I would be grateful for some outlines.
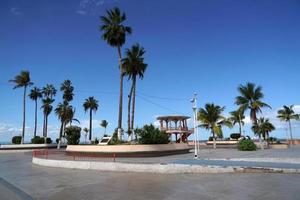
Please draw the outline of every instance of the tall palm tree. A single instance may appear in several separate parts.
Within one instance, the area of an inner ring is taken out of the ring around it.
[[[282,109],[278,110],[278,113],[277,118],[278,118],[282,121],[283,121],[287,122],[289,127],[290,137],[291,141],[293,141],[292,128],[291,124],[291,120],[300,120],[300,115],[295,113],[295,111],[293,109],[294,105],[286,106],[285,104]]]
[[[46,137],[47,135],[48,117],[52,111],[53,107],[51,104],[54,102],[54,99],[53,99],[56,94],[57,91],[55,87],[51,84],[47,84],[46,86],[42,88],[43,100],[42,99],[43,105],[42,107],[44,115],[43,132],[43,136]]]
[[[38,103],[38,99],[42,98],[42,93],[40,89],[36,87],[34,87],[30,92],[29,96],[31,100],[33,100],[35,103],[35,122],[34,133],[34,137],[36,137],[37,125],[37,111]]]
[[[244,134],[242,132],[242,126],[244,125],[244,121],[243,121],[245,118],[245,116],[242,110],[240,109],[230,112],[230,116],[231,115],[229,119],[230,120],[232,121],[233,125],[238,124],[239,126],[239,131],[240,135]]]
[[[46,138],[47,138],[47,133],[48,117],[51,112],[52,112],[53,108],[52,104],[54,101],[54,99],[48,98],[42,100],[43,104],[41,108],[43,109],[44,119],[44,126],[43,137]]]
[[[60,141],[63,133],[63,131],[64,127],[68,117],[68,111],[69,113],[71,108],[72,110],[72,107],[65,103],[59,103],[55,109],[55,113],[60,121],[61,121],[61,123],[59,135],[59,139]]]
[[[93,111],[96,112],[99,106],[98,101],[99,100],[97,100],[93,97],[88,97],[90,98],[86,99],[83,105],[85,111],[86,113],[89,109],[90,118],[89,133],[89,139],[91,142],[92,136],[92,113]]]
[[[124,70],[122,64],[122,60],[121,49],[123,45],[124,45],[126,40],[126,36],[132,32],[132,28],[123,24],[126,20],[126,14],[121,12],[119,8],[115,8],[110,10],[107,10],[106,15],[107,16],[101,16],[100,18],[102,25],[101,23],[100,29],[103,33],[102,35],[102,39],[106,41],[111,47],[113,47],[117,48],[118,58],[119,58],[120,80],[120,85],[119,104],[118,125],[118,131],[120,134],[122,127],[122,117],[123,95],[123,82]]]
[[[128,96],[129,100],[128,101],[128,134],[131,134],[131,130],[133,129],[134,125],[135,102],[136,90],[136,80],[138,76],[141,79],[143,79],[145,71],[147,67],[147,65],[144,61],[144,57],[145,52],[144,48],[139,45],[140,44],[136,44],[131,47],[131,49],[126,49],[126,56],[123,60],[123,66],[125,70],[125,74],[127,75],[129,80],[132,80],[132,84],[130,92]],[[131,100],[132,98],[132,106],[131,117],[130,119]]]
[[[24,88],[23,95],[23,118],[22,135],[21,144],[25,143],[24,142],[25,130],[26,112],[26,95],[27,87],[29,87],[33,84],[30,79],[30,72],[28,71],[21,71],[21,73],[19,75],[15,76],[16,77],[8,82],[11,82],[15,84],[15,85],[13,89],[21,88],[22,87]]]
[[[64,103],[68,103],[73,100],[74,95],[73,90],[74,92],[74,87],[72,86],[72,82],[69,80],[65,80],[61,85],[60,89],[63,93],[63,97]]]
[[[106,120],[102,120],[100,124],[100,126],[104,128],[104,136],[106,133],[106,129],[108,125],[108,122]]]
[[[214,143],[214,148],[216,148],[216,145],[215,136],[222,137],[222,126],[232,127],[231,121],[227,119],[223,116],[222,115],[223,110],[224,112],[225,107],[221,107],[212,103],[211,104],[207,104],[206,103],[205,108],[200,108],[200,110],[198,112],[197,116],[198,120],[202,123],[199,126],[206,129],[211,131]]]
[[[257,114],[258,112],[262,113],[262,108],[266,107],[271,108],[268,104],[262,101],[264,95],[262,92],[262,88],[261,86],[257,86],[253,83],[246,83],[246,85],[239,85],[238,90],[241,96],[237,96],[236,99],[235,104],[239,106],[242,111],[246,111],[248,108],[250,111],[250,118],[253,124],[253,125],[257,124]]]
[[[52,84],[47,84],[46,86],[42,88],[42,92],[45,99],[48,98],[53,99],[56,94],[57,90],[56,89]]]

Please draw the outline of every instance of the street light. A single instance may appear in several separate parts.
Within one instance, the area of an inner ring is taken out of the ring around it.
[[[198,127],[197,122],[197,95],[195,92],[194,95],[193,99],[191,99],[193,113],[194,127],[194,158],[197,159],[198,159],[198,151],[199,147],[198,142],[198,130],[197,125]]]

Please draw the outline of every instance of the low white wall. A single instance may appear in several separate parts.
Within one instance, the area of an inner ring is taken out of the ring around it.
[[[186,165],[180,164],[154,164],[132,163],[105,162],[78,161],[54,160],[43,159],[41,158],[33,157],[32,162],[35,164],[43,166],[63,168],[76,169],[86,169],[106,171],[119,172],[135,172],[158,173],[170,174],[185,173],[233,173],[234,169],[231,167],[226,167],[226,168],[215,166]]]
[[[167,151],[182,150],[186,150],[191,149],[188,145],[188,144],[183,143],[181,144],[167,144],[147,145],[107,145],[103,146],[99,145],[67,145],[67,147],[66,151],[71,152],[92,152],[111,153],[127,153],[148,152],[160,152]]]
[[[1,148],[6,149],[23,149],[38,148],[56,147],[57,147],[57,144],[12,144],[8,145],[0,145],[0,150]],[[61,147],[62,147],[67,145],[61,145]]]
[[[237,140],[231,141],[233,140],[229,141],[231,140],[227,141],[216,141],[216,144],[219,145],[234,145],[238,143],[238,141]],[[209,145],[213,145],[214,142],[212,141],[207,141],[206,144]]]
[[[8,145],[1,145],[0,148],[29,148],[44,147],[50,147],[57,146],[57,144],[12,144]]]
[[[300,173],[300,169],[290,169],[268,168],[259,168],[237,167],[232,167],[210,166],[193,165],[175,164],[154,164],[132,163],[104,162],[78,161],[54,160],[45,159],[41,158],[33,157],[32,162],[35,164],[43,166],[73,169],[82,169],[95,170],[115,172],[130,172],[137,173],[135,172],[152,173],[175,174],[187,174],[187,173],[191,174],[221,173]]]

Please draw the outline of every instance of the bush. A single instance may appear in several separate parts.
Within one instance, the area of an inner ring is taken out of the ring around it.
[[[22,137],[20,136],[14,136],[12,139],[12,143],[15,144],[21,144]]]
[[[230,138],[237,140],[241,137],[241,134],[239,133],[232,133],[230,136]]]
[[[60,139],[58,138],[56,138],[56,143],[58,144]]]
[[[52,143],[52,139],[50,138],[46,138],[46,142],[47,144],[51,144]]]
[[[94,141],[93,139],[91,142],[91,144],[96,145],[94,144],[99,144],[99,141],[96,137]]]
[[[31,143],[34,144],[44,144],[45,142],[44,137],[36,136],[35,137],[31,139]],[[52,142],[51,138],[46,138],[46,142],[47,144],[51,144]]]
[[[44,144],[44,138],[43,138],[39,136],[36,136],[32,138],[31,141],[32,144]]]
[[[67,142],[67,144],[71,145],[75,145],[79,144],[81,133],[81,127],[75,126],[70,126],[66,128],[65,127],[65,131]]]
[[[161,131],[157,128],[156,128],[151,124],[149,125],[145,125],[142,129],[138,129],[137,132],[137,133],[139,136],[139,140],[138,140],[140,144],[166,144],[170,142],[169,140],[169,136],[165,131]]]
[[[208,139],[208,141],[213,141],[213,137],[211,135]]]
[[[279,140],[275,137],[269,137],[267,140],[268,142],[273,143],[277,143],[278,141]]]
[[[238,150],[243,151],[254,151],[256,150],[256,146],[254,142],[251,140],[241,140],[240,142],[239,140],[238,146]]]

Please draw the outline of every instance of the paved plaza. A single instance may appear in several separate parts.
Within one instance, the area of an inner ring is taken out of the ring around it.
[[[203,200],[218,199],[226,200],[255,199],[273,200],[280,199],[295,199],[298,194],[300,186],[300,174],[276,174],[268,173],[264,174],[260,173],[226,174],[179,174],[175,175],[143,173],[115,173],[99,171],[77,170],[43,167],[35,165],[31,163],[31,153],[27,152],[22,152],[18,153],[0,153],[0,188],[1,200],[12,199],[87,199],[91,200],[95,199],[199,199]],[[235,150],[222,149],[214,150],[203,150],[202,153],[203,158],[250,157],[285,157],[300,158],[299,147],[294,149],[276,150],[270,150],[251,152],[239,152]],[[126,161],[130,162],[144,162],[173,161],[177,159],[187,159],[194,154],[186,154],[156,158],[131,158]]]

